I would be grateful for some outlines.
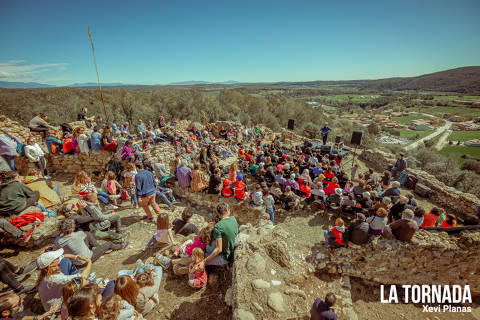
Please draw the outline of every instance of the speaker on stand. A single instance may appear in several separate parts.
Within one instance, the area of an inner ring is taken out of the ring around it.
[[[363,131],[354,131],[353,130],[350,145],[351,143],[354,147],[353,156],[351,162],[352,162],[351,175],[351,180],[353,180],[355,176],[356,173],[355,162],[357,148],[361,145],[363,137]],[[345,163],[346,163],[350,161],[346,161]],[[344,163],[342,163],[342,167],[343,165]]]
[[[288,119],[288,130],[292,130],[293,132],[295,125],[295,120],[293,119]]]

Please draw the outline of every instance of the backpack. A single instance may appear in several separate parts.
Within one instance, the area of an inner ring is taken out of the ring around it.
[[[405,184],[406,187],[413,190],[415,187],[418,181],[418,179],[415,175],[411,174],[408,174],[407,176],[407,180]]]

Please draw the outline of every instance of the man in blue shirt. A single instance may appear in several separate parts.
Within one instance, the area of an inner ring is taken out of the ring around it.
[[[322,138],[323,142],[323,145],[325,145],[327,141],[329,132],[333,130],[329,127],[328,128],[328,123],[325,123],[323,127],[321,129]]]
[[[325,297],[325,301],[319,298],[316,299],[310,311],[311,316],[310,320],[338,320],[337,316],[334,311],[334,305],[336,301],[336,297],[333,293],[329,292]]]
[[[146,214],[145,218],[152,222],[153,222],[153,217],[149,207],[149,205],[153,208],[154,212],[158,215],[160,214],[160,209],[156,201],[156,190],[157,184],[152,172],[145,170],[142,164],[138,162],[137,167],[138,172],[135,176],[136,191],[140,206],[142,207]]]
[[[96,126],[95,126],[91,135],[90,136],[90,146],[92,150],[101,150],[102,148],[102,135],[98,132],[99,128]]]

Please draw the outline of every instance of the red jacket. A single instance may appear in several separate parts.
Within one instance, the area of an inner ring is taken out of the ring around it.
[[[235,195],[236,198],[240,200],[245,198],[246,197],[245,188],[246,186],[244,182],[243,181],[239,181],[237,180],[234,185]]]
[[[35,222],[43,222],[44,218],[44,214],[40,212],[30,212],[21,215],[17,217],[11,219],[10,222],[13,225],[18,228]]]
[[[343,242],[343,233],[345,233],[340,231],[335,227],[333,227],[332,230],[333,234],[334,232],[336,242],[340,245],[342,245],[346,246],[347,244]],[[345,232],[347,231],[345,227]]]
[[[224,186],[221,192],[222,196],[226,198],[232,197],[233,196],[233,192],[230,186],[231,185],[231,181],[229,180],[224,180]]]

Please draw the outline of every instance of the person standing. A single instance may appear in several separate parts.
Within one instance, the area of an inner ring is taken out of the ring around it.
[[[325,145],[327,141],[330,130],[331,132],[332,130],[333,129],[328,126],[328,123],[325,123],[323,127],[321,128],[321,132],[323,143],[323,145]]]
[[[149,207],[149,205],[153,208],[154,212],[158,215],[161,213],[158,205],[155,200],[157,184],[152,172],[144,169],[143,165],[140,163],[136,165],[139,172],[135,176],[135,181],[137,196],[139,200],[140,205],[146,213],[146,219],[153,221],[153,217]]]

